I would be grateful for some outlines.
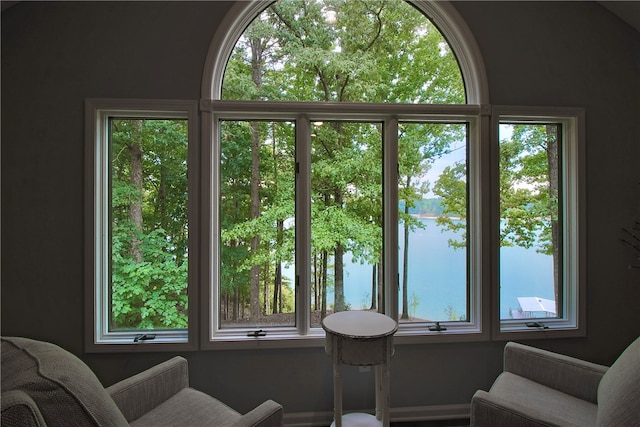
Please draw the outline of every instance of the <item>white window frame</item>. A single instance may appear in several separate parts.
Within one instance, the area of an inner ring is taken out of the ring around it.
[[[492,279],[492,338],[496,340],[573,337],[586,335],[586,228],[585,213],[586,203],[585,176],[585,149],[584,134],[585,110],[581,108],[492,106],[492,131],[491,152],[493,157],[492,184],[495,192],[499,189],[499,125],[504,122],[525,124],[556,123],[561,124],[561,155],[562,167],[560,176],[562,189],[562,266],[560,281],[563,285],[562,312],[561,317],[540,319],[500,319],[499,246],[499,195],[494,197],[492,209],[492,269],[494,273]],[[545,326],[530,328],[525,324],[534,320]]]
[[[447,1],[413,0],[412,4],[432,20],[455,52],[464,79],[467,105],[430,105],[396,106],[368,104],[358,104],[356,111],[373,110],[385,124],[385,133],[398,123],[390,118],[395,112],[399,120],[405,113],[408,120],[435,120],[439,118],[444,122],[462,118],[470,123],[470,150],[476,150],[476,154],[470,156],[469,172],[477,175],[469,191],[473,222],[469,231],[484,251],[489,250],[486,222],[478,218],[488,216],[489,210],[480,193],[489,191],[487,162],[481,159],[487,158],[487,151],[480,146],[488,144],[489,126],[488,85],[480,50],[469,28],[453,6]],[[250,24],[273,0],[258,0],[251,2],[236,2],[225,16],[211,43],[204,67],[201,96],[201,136],[203,141],[202,170],[205,175],[202,186],[202,217],[210,219],[202,224],[202,236],[218,239],[219,231],[215,216],[218,211],[217,196],[214,192],[217,184],[212,174],[206,172],[215,170],[219,156],[215,123],[220,118],[247,118],[241,114],[252,103],[242,101],[234,103],[221,101],[222,81],[227,62],[238,39]],[[240,332],[234,336],[227,332],[221,334],[213,314],[217,312],[214,283],[219,272],[215,258],[218,241],[202,244],[203,259],[201,275],[204,293],[201,309],[205,316],[202,334],[203,348],[233,348],[247,345],[247,337]],[[489,339],[490,314],[480,308],[489,306],[489,292],[470,284],[470,310],[473,321],[469,320],[467,330],[459,326],[447,328],[447,332],[425,332],[426,328],[414,325],[396,334],[396,342],[422,342],[430,339],[451,341]],[[323,332],[314,328],[303,334],[269,338],[251,339],[255,346],[322,345]],[[383,181],[390,190],[385,190],[384,224],[386,236],[397,241],[397,213],[386,200],[398,189],[388,181],[391,175],[385,174]],[[488,268],[482,269],[482,251],[474,251],[470,258],[470,281],[488,282],[490,276]],[[385,282],[397,284],[397,276],[391,277],[392,271],[397,271],[397,252],[385,248],[384,261],[387,268],[384,278]],[[386,296],[386,302],[394,307],[385,311],[397,319],[397,292]],[[309,103],[300,103],[296,111],[300,113],[318,113]],[[335,111],[336,103],[327,108],[319,105],[320,111]],[[309,319],[297,319],[297,325],[308,325]],[[268,108],[260,111],[274,111],[275,104],[269,104]],[[298,257],[308,256],[298,249]],[[347,114],[336,118],[342,120],[349,118]],[[356,119],[363,119],[362,115],[355,113]],[[290,121],[296,116],[285,115]],[[386,285],[387,293],[392,286]],[[283,116],[275,114],[275,118]]]
[[[266,337],[246,339],[245,331],[233,333],[221,330],[217,322],[217,248],[219,231],[217,221],[217,181],[212,172],[218,167],[219,151],[216,123],[220,118],[241,119],[258,118],[251,113],[270,112],[259,117],[294,120],[307,117],[306,122],[299,119],[296,131],[297,139],[308,132],[309,117],[327,120],[369,119],[377,114],[380,121],[385,122],[384,138],[388,140],[399,120],[431,121],[440,118],[443,122],[454,121],[456,116],[469,123],[469,236],[470,318],[466,325],[444,322],[447,332],[431,332],[422,324],[403,324],[396,335],[396,343],[438,342],[584,335],[585,304],[584,287],[585,234],[584,207],[584,111],[577,109],[549,108],[490,107],[488,96],[488,85],[480,51],[469,28],[450,2],[417,0],[411,2],[433,21],[456,53],[465,84],[467,104],[451,106],[441,105],[422,105],[418,106],[359,104],[354,111],[332,104],[327,108],[315,103],[259,103],[248,101],[220,101],[223,76],[227,61],[238,39],[246,27],[272,1],[238,2],[232,7],[212,40],[203,73],[201,107],[203,150],[202,216],[210,220],[203,223],[202,236],[210,236],[211,242],[203,242],[201,249],[207,261],[202,263],[201,275],[205,292],[201,309],[205,314],[202,343],[204,348],[276,347],[322,345],[324,334],[320,328],[309,328],[308,315],[297,315],[297,328],[283,329]],[[534,114],[537,118],[548,117],[563,121],[565,129],[570,129],[570,148],[563,159],[572,163],[565,167],[565,224],[564,253],[569,254],[563,265],[568,294],[564,299],[566,322],[556,321],[552,328],[542,331],[502,323],[499,316],[498,251],[498,230],[493,219],[498,216],[497,163],[497,117],[502,114]],[[388,239],[397,241],[397,213],[390,200],[397,200],[396,179],[387,172],[394,160],[385,155],[384,166],[384,232]],[[387,314],[398,319],[397,293],[390,290],[397,287],[398,254],[386,243],[384,252]],[[308,246],[304,239],[297,242],[298,258],[311,259],[305,251]],[[296,212],[296,226],[310,227],[302,221],[309,214]],[[306,289],[296,297],[309,305]],[[308,271],[306,265],[297,265],[298,271]]]
[[[85,308],[87,323],[85,334],[85,348],[87,352],[109,352],[137,346],[145,351],[164,351],[171,350],[188,351],[198,349],[198,309],[197,296],[198,246],[195,238],[198,234],[198,206],[197,199],[199,192],[198,130],[198,103],[194,101],[166,100],[88,99],[85,104],[86,136],[85,165],[85,211],[87,219],[85,229],[85,255],[86,277]],[[188,296],[189,309],[187,330],[163,330],[109,331],[110,300],[109,295],[110,289],[109,266],[111,255],[109,244],[109,169],[109,122],[110,118],[137,118],[188,119],[188,154],[189,174],[188,191],[189,241]],[[155,334],[155,339],[134,342],[135,337],[140,334]]]
[[[465,322],[441,322],[448,330],[441,332],[430,332],[426,323],[403,323],[396,335],[395,344],[413,343],[518,339],[582,336],[586,334],[585,289],[586,254],[585,197],[584,110],[576,108],[489,106],[487,81],[480,52],[466,23],[449,2],[416,0],[412,3],[434,22],[456,53],[465,83],[467,104],[452,105],[356,104],[237,101],[220,101],[222,80],[229,55],[246,26],[272,1],[261,0],[252,2],[236,2],[216,32],[205,61],[200,101],[166,100],[133,100],[91,99],[86,101],[85,252],[86,277],[85,308],[87,321],[85,347],[88,352],[130,351],[132,344],[144,351],[249,348],[318,347],[324,345],[324,330],[310,326],[310,286],[300,280],[296,304],[307,308],[296,313],[296,327],[268,328],[266,337],[247,337],[246,333],[256,328],[224,329],[218,324],[219,230],[219,160],[218,119],[243,120],[256,119],[296,121],[297,161],[308,166],[310,155],[302,142],[309,137],[310,122],[317,120],[375,121],[384,123],[383,138],[387,147],[397,136],[398,122],[468,123],[469,247],[469,320]],[[133,344],[136,332],[108,332],[106,273],[109,256],[106,240],[105,191],[105,160],[106,122],[109,117],[128,117],[132,116],[189,118],[189,325],[187,331],[157,332],[154,340]],[[512,321],[501,321],[499,309],[499,262],[498,127],[501,120],[561,122],[563,126],[563,222],[563,279],[565,286],[563,318],[546,323],[548,330],[532,329]],[[385,152],[383,163],[384,231],[387,242],[398,242],[397,179],[397,152]],[[303,203],[296,209],[296,269],[310,280],[310,206]],[[398,258],[392,244],[385,243],[383,274],[386,285],[385,312],[392,318],[398,318]],[[310,200],[309,168],[303,166],[296,182],[296,199]]]
[[[208,236],[208,241],[201,251],[209,261],[203,264],[203,288],[208,290],[204,298],[210,305],[202,308],[208,325],[204,329],[203,348],[292,347],[324,345],[324,331],[319,327],[310,327],[310,280],[311,276],[310,255],[310,152],[304,147],[309,147],[310,123],[316,121],[371,121],[383,123],[383,142],[385,147],[383,159],[384,235],[383,275],[385,282],[385,313],[394,319],[398,319],[398,256],[397,252],[398,238],[397,184],[397,130],[399,122],[423,122],[468,123],[470,204],[469,213],[470,235],[474,236],[469,241],[469,281],[470,319],[465,322],[440,322],[447,328],[447,332],[432,332],[427,328],[434,323],[401,324],[396,336],[396,343],[408,343],[430,341],[454,341],[488,339],[488,329],[483,330],[482,323],[489,324],[481,308],[486,305],[482,301],[482,248],[484,244],[482,225],[488,222],[483,219],[483,191],[481,183],[487,180],[481,176],[488,173],[481,163],[481,129],[489,123],[481,117],[481,106],[465,104],[453,105],[368,104],[350,103],[235,101],[203,101],[201,103],[202,116],[210,116],[210,121],[203,118],[203,140],[212,142],[204,145],[202,171],[207,178],[203,187],[203,218],[209,218],[201,236]],[[219,317],[219,209],[220,192],[219,181],[220,145],[218,124],[220,120],[288,120],[296,123],[296,160],[300,165],[300,172],[296,178],[296,270],[298,275],[296,289],[296,327],[260,327],[268,334],[258,337],[248,337],[248,333],[259,328],[220,328]]]
[[[205,130],[203,137],[211,141],[208,165],[203,167],[203,172],[216,171],[219,163],[219,144],[216,121],[223,119],[284,119],[296,122],[297,160],[304,175],[297,177],[296,222],[297,271],[302,272],[297,289],[297,307],[305,307],[296,312],[296,327],[282,328],[265,328],[267,336],[248,339],[246,333],[254,329],[221,329],[217,320],[218,260],[215,255],[209,258],[208,284],[208,333],[204,341],[205,348],[288,347],[323,345],[324,330],[309,325],[310,255],[310,201],[308,153],[300,148],[308,146],[309,123],[314,121],[345,120],[375,121],[384,123],[384,147],[397,146],[397,122],[465,122],[469,124],[469,229],[468,252],[470,317],[467,322],[440,322],[448,329],[442,333],[428,330],[431,323],[400,323],[396,338],[396,344],[411,343],[574,337],[585,335],[585,252],[584,109],[555,107],[515,107],[505,106],[485,107],[470,105],[342,104],[248,101],[201,101],[201,109],[212,117],[210,134]],[[498,131],[500,123],[505,121],[523,123],[560,123],[562,127],[562,178],[563,261],[562,265],[563,303],[562,318],[544,320],[545,329],[526,327],[526,320],[500,319],[499,300],[499,217],[498,180],[499,154]],[[398,239],[397,184],[397,150],[385,150],[383,165],[384,223],[385,247],[383,270],[387,305],[384,312],[394,319],[398,319],[398,265],[397,252],[393,250]],[[219,230],[217,222],[218,176],[211,173],[208,187],[211,209],[208,213],[211,243],[203,252],[217,254]]]

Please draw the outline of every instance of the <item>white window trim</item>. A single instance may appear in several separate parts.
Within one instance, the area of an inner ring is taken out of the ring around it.
[[[474,184],[478,187],[470,190],[471,204],[476,210],[470,214],[479,216],[470,231],[483,249],[472,255],[470,278],[487,284],[490,276],[489,269],[482,269],[482,253],[490,248],[487,239],[482,237],[488,235],[487,221],[477,220],[481,216],[486,217],[489,212],[489,205],[483,202],[482,194],[489,194],[486,160],[488,150],[480,148],[488,143],[489,128],[488,83],[480,50],[469,27],[449,1],[413,0],[413,4],[434,22],[456,54],[465,85],[467,105],[447,106],[409,106],[412,111],[443,114],[443,120],[450,120],[456,111],[463,111],[465,107],[474,111],[462,114],[474,123],[470,140],[476,141],[470,150],[479,150],[478,155],[470,158],[476,163],[468,165],[479,180]],[[215,142],[215,121],[213,103],[221,102],[222,84],[227,62],[237,41],[249,24],[267,7],[271,4],[273,0],[258,0],[250,2],[236,2],[225,16],[215,34],[206,57],[201,86],[201,136],[204,143],[202,147],[202,170],[206,177],[202,182],[201,215],[208,220],[202,222],[201,235],[219,239],[219,230],[215,215],[219,207],[216,195],[212,193],[217,188],[212,175],[205,172],[216,170],[219,157],[219,148]],[[212,318],[212,311],[215,307],[215,292],[208,284],[213,283],[219,272],[214,257],[217,251],[217,240],[209,244],[203,241],[201,247],[203,258],[201,276],[203,293],[201,309],[204,314],[202,346],[212,348],[246,346],[246,336],[230,337],[223,347],[219,341],[213,344],[212,337],[217,328],[217,323]],[[426,339],[449,340],[488,339],[490,320],[488,310],[480,310],[489,305],[489,292],[480,288],[472,291],[473,304],[469,309],[475,321],[469,330],[456,336],[449,326],[446,335],[440,332],[425,333],[426,328],[401,331],[396,342],[421,342]],[[398,198],[387,192],[384,216],[386,233],[393,233],[397,241],[397,213],[390,208],[389,197]],[[397,284],[397,276],[391,277],[392,271],[397,271],[397,254],[387,248],[384,257],[387,268],[383,274],[385,282]],[[317,338],[314,345],[322,345],[323,333],[304,327],[310,320],[302,318],[296,321],[308,333],[300,335],[309,339]],[[386,297],[387,305],[386,312],[397,318],[397,292]],[[292,341],[280,340],[273,345],[278,346],[290,345],[298,346],[302,340],[296,338]],[[392,132],[391,128],[398,125],[383,114],[381,120],[386,122],[385,132]],[[231,104],[217,104],[215,111],[232,112]],[[273,335],[268,339],[253,340],[257,346],[279,338]],[[393,189],[388,180],[393,178],[386,172],[383,180],[387,187]],[[270,112],[274,107],[273,102],[269,107]]]
[[[198,236],[198,208],[197,197],[199,193],[198,132],[198,105],[197,101],[165,100],[87,99],[85,106],[86,149],[85,154],[85,212],[87,220],[85,226],[85,310],[87,322],[85,333],[85,348],[87,352],[112,352],[137,346],[145,351],[162,351],[173,350],[188,351],[198,349],[198,314],[196,273],[198,269],[198,247],[193,236]],[[109,181],[108,147],[109,119],[113,117],[160,118],[188,119],[189,123],[188,148],[189,176],[189,262],[188,271],[189,312],[188,329],[171,331],[155,330],[116,332],[109,331],[109,264],[110,258],[108,213]],[[154,340],[134,342],[135,336],[141,333],[155,334]]]
[[[204,299],[209,305],[202,307],[207,326],[203,331],[203,348],[299,347],[324,345],[324,331],[319,327],[312,328],[309,323],[310,307],[310,180],[308,175],[297,176],[296,185],[296,248],[296,269],[300,276],[296,290],[296,306],[306,308],[296,311],[296,327],[221,328],[218,321],[219,263],[218,252],[220,231],[217,219],[220,201],[218,167],[220,157],[218,121],[223,119],[240,120],[258,119],[265,120],[285,120],[296,122],[297,157],[302,175],[309,172],[310,154],[304,148],[309,146],[309,123],[313,121],[348,120],[384,122],[383,136],[385,147],[397,147],[397,122],[418,122],[469,123],[469,149],[472,162],[469,166],[470,196],[470,232],[474,237],[470,242],[469,282],[470,318],[468,322],[440,322],[447,327],[447,332],[432,332],[427,329],[433,322],[401,324],[395,340],[399,343],[410,343],[430,341],[463,341],[488,339],[488,329],[483,330],[482,325],[488,325],[486,315],[482,310],[486,303],[483,298],[482,248],[486,246],[482,226],[489,222],[483,219],[483,199],[481,183],[487,181],[480,176],[487,173],[481,161],[481,136],[489,132],[480,130],[489,123],[480,112],[487,110],[475,105],[431,105],[245,101],[220,101],[204,100],[200,103],[203,117],[212,117],[208,127],[203,121],[203,138],[212,142],[204,145],[202,171],[207,178],[201,198],[204,218],[209,218],[201,236],[209,236],[208,242],[203,239],[202,252],[209,261],[202,266],[203,288],[207,290]],[[389,242],[397,242],[398,234],[397,190],[397,149],[385,150],[383,163],[384,207],[384,234]],[[398,318],[398,256],[393,243],[386,243],[384,257],[385,313],[394,319]],[[258,338],[248,337],[246,333],[262,328],[268,334]]]
[[[245,119],[252,118],[297,120],[296,138],[306,138],[310,120],[358,120],[373,119],[385,123],[383,138],[388,141],[397,135],[397,121],[461,121],[469,123],[469,165],[470,243],[470,322],[442,322],[447,332],[429,332],[425,324],[405,323],[396,335],[396,344],[410,343],[520,339],[585,335],[585,246],[584,110],[573,108],[553,108],[489,106],[488,85],[480,51],[469,28],[450,2],[418,0],[411,2],[435,23],[456,54],[465,84],[467,105],[407,105],[268,102],[268,106],[252,101],[220,101],[223,77],[228,58],[244,29],[272,0],[260,0],[251,2],[235,2],[217,30],[205,59],[200,102],[200,141],[198,137],[198,110],[196,101],[136,100],[86,100],[86,246],[85,257],[87,290],[85,299],[87,322],[85,345],[90,352],[130,350],[135,333],[104,333],[104,287],[100,288],[105,268],[105,249],[101,244],[104,227],[99,201],[105,184],[99,180],[101,155],[99,141],[105,136],[100,114],[107,112],[127,116],[141,113],[166,117],[169,111],[189,118],[189,211],[189,329],[181,333],[158,333],[155,341],[139,343],[146,351],[193,350],[199,347],[204,349],[309,347],[324,345],[324,330],[310,327],[309,311],[297,314],[296,327],[272,329],[266,337],[247,338],[247,329],[220,330],[213,314],[217,314],[217,295],[219,225],[217,220],[219,208],[217,173],[220,155],[216,124],[217,119]],[[560,120],[564,124],[566,145],[564,174],[565,214],[564,263],[564,280],[571,292],[564,297],[566,320],[548,324],[549,330],[535,330],[499,320],[499,304],[497,219],[499,210],[497,196],[497,127],[501,118]],[[398,213],[391,202],[397,199],[397,157],[386,155],[384,161],[384,228],[387,238],[397,242]],[[387,314],[396,319],[398,314],[397,278],[398,264],[397,254],[387,243],[384,255]],[[298,271],[310,271],[309,233],[296,233]],[[296,213],[296,225],[310,229],[310,213],[303,209]],[[302,285],[296,294],[297,304],[309,304],[309,286]],[[310,187],[296,187],[297,198],[310,196]],[[308,161],[309,153],[298,149],[298,161]],[[307,177],[298,181],[309,183]]]
[[[499,158],[499,126],[502,121],[509,121],[523,123],[560,123],[562,127],[562,185],[564,190],[562,194],[563,246],[562,250],[563,316],[557,319],[535,319],[547,328],[530,328],[524,324],[532,319],[500,319],[499,246],[499,200],[494,196],[492,218],[492,269],[494,273],[492,277],[492,339],[499,340],[576,337],[586,335],[586,212],[585,166],[585,112],[584,108],[492,106],[492,141],[493,169],[492,188],[499,188],[498,176]]]
[[[447,332],[432,332],[428,330],[429,323],[402,323],[394,341],[398,344],[440,342],[521,339],[579,336],[585,335],[585,246],[582,241],[585,237],[584,205],[585,201],[584,176],[584,110],[579,108],[545,107],[524,107],[457,105],[409,105],[244,101],[206,101],[201,101],[202,112],[212,117],[212,129],[218,119],[248,119],[252,118],[297,120],[296,137],[302,141],[307,138],[309,120],[372,120],[384,122],[385,146],[397,133],[397,121],[464,121],[469,123],[469,148],[470,260],[470,322],[442,322]],[[563,131],[563,242],[564,318],[544,321],[548,329],[533,329],[525,326],[523,321],[500,320],[499,307],[498,222],[499,210],[497,195],[498,127],[501,120],[538,123],[545,122],[561,123]],[[203,344],[203,348],[300,347],[324,345],[324,333],[321,328],[309,328],[308,309],[297,313],[297,327],[281,328],[263,328],[268,331],[267,337],[247,338],[247,329],[220,329],[212,314],[218,312],[214,305],[205,307],[209,317]],[[386,154],[384,160],[384,232],[388,239],[397,239],[397,213],[394,208],[397,195],[393,191],[397,182],[397,157]],[[384,279],[387,284],[385,312],[392,318],[398,318],[397,283],[398,259],[390,244],[385,244]],[[209,196],[203,194],[203,204],[208,196],[214,202],[212,211],[207,213],[214,236],[218,236],[217,221],[217,178],[212,176],[208,188]],[[299,211],[296,222],[301,228],[296,238],[298,249],[309,247],[309,214]],[[217,304],[217,271],[209,276],[207,302]],[[297,295],[297,305],[309,306],[308,281],[301,280]],[[299,251],[297,268],[310,277],[307,257]],[[215,148],[216,155],[207,159],[209,170],[215,170],[219,160],[219,149]],[[217,253],[217,237],[212,237],[211,246],[202,250],[211,254]],[[212,132],[210,148],[219,146],[216,134]],[[217,269],[218,261],[210,256],[211,269]],[[303,162],[308,153],[298,153],[297,161]],[[307,188],[305,198],[310,194]]]

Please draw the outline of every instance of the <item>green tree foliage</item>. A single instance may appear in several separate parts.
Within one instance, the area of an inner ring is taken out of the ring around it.
[[[501,218],[504,218],[501,239],[504,246],[515,245],[527,248],[535,247],[538,251],[552,256],[555,242],[552,233],[552,225],[558,221],[558,180],[557,131],[555,125],[514,125],[512,139],[503,141],[500,146]]]
[[[558,180],[557,131],[555,125],[514,125],[511,137],[500,142],[500,217],[502,221],[500,235],[502,246],[518,246],[526,248],[536,248],[539,252],[552,255],[554,246],[554,239],[552,233],[552,224],[558,222]],[[440,197],[444,214],[437,221],[453,230],[457,230],[461,226],[456,219],[466,219],[466,165],[461,161],[454,165],[446,168],[440,176],[434,188],[434,193]],[[455,241],[452,245],[459,246],[464,245],[464,241]]]
[[[286,311],[294,306],[291,284],[282,282],[282,264],[291,264],[294,260],[294,236],[291,224],[295,215],[293,194],[294,188],[294,170],[293,125],[285,122],[263,122],[258,124],[241,121],[227,121],[222,123],[221,154],[221,203],[220,207],[221,237],[221,319],[236,321],[251,314],[244,309],[251,294],[251,270],[257,266],[261,267],[260,280],[265,291],[260,293],[261,314]],[[251,217],[251,176],[252,154],[250,150],[252,128],[258,130],[260,143],[260,172],[258,177],[260,190],[260,215]],[[251,241],[256,236],[260,236],[260,244],[255,250],[251,250]]]
[[[530,125],[514,124],[501,127],[509,136],[500,141],[499,185],[500,207],[500,246],[519,246],[527,249],[532,248],[541,253],[553,256],[555,297],[558,302],[559,252],[560,245],[559,238],[559,143],[558,139],[559,125],[551,124],[534,124]],[[459,230],[463,223],[456,219],[465,219],[467,214],[466,197],[466,166],[462,161],[444,170],[434,188],[434,193],[442,198],[443,215],[438,218],[438,223],[452,230]],[[450,240],[452,247],[462,247],[466,245],[466,234],[462,240]]]
[[[457,62],[442,36],[429,20],[404,1],[375,1],[328,0],[322,1],[280,0],[264,11],[246,30],[234,49],[224,77],[223,99],[243,99],[349,102],[464,103],[464,88]],[[380,265],[382,253],[382,140],[380,124],[332,122],[314,125],[312,141],[312,241],[315,307],[326,311],[327,286],[334,288],[334,310],[345,309],[343,291],[343,256],[349,251],[358,262]],[[232,315],[224,318],[238,319],[248,303],[249,287],[248,269],[260,266],[262,276],[273,274],[264,283],[277,282],[280,265],[293,263],[294,227],[283,227],[293,216],[293,189],[294,141],[292,137],[279,137],[263,122],[260,139],[260,178],[248,176],[251,165],[249,124],[235,122],[223,129],[221,222],[223,247],[221,251],[222,267],[221,293],[225,296],[223,312],[229,311],[227,301],[233,303]],[[447,151],[449,144],[461,134],[441,126],[418,124],[403,128],[400,166],[402,178],[400,185],[401,197],[406,207],[413,208],[427,191],[423,177],[433,160]],[[256,218],[249,215],[252,199],[249,188],[259,182],[260,213]],[[380,268],[373,268],[372,279],[379,284],[371,307],[381,304]],[[400,216],[411,228],[420,224],[409,214]],[[279,132],[292,134],[291,125],[279,125]],[[251,249],[251,240],[260,235],[260,247]],[[268,304],[263,300],[263,315]]]
[[[188,245],[187,198],[187,122],[183,120],[129,119],[112,119],[111,124],[111,217],[112,237],[111,292],[112,302],[111,329],[128,329],[187,328],[187,291]]]
[[[281,0],[272,4],[249,25],[238,41],[227,64],[222,89],[223,100],[244,100],[448,104],[465,103],[464,85],[456,59],[440,32],[414,7],[401,0]],[[122,329],[145,328],[182,328],[187,326],[187,122],[179,120],[129,120],[112,121],[112,327]],[[295,126],[289,122],[231,121],[221,122],[220,207],[220,315],[223,325],[277,313],[290,313],[295,309],[293,284],[284,279],[283,270],[295,262]],[[372,265],[371,309],[382,307],[382,124],[333,121],[313,124],[311,154],[313,307],[324,315],[331,304],[334,310],[349,309],[344,300],[344,255],[350,252],[356,261]],[[516,126],[509,140],[501,142],[500,156],[501,244],[531,247],[558,258],[557,128],[552,126]],[[409,233],[422,226],[415,214],[438,216],[438,224],[462,233],[462,240],[449,242],[454,248],[466,247],[467,207],[467,167],[464,161],[446,167],[436,182],[426,182],[426,175],[436,159],[450,152],[454,142],[465,141],[465,125],[438,123],[399,123],[399,217],[405,231],[401,243],[404,248],[402,296],[402,316],[407,318],[412,305],[407,289]],[[328,303],[327,292],[333,291],[335,300]],[[431,188],[437,199],[425,199]]]

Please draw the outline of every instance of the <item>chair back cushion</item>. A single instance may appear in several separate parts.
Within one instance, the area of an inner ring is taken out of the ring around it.
[[[626,349],[605,374],[600,382],[598,389],[597,427],[612,427],[640,425],[640,336]]]
[[[53,344],[23,338],[3,337],[1,341],[1,355],[2,371],[1,386],[3,395],[12,390],[19,390],[25,393],[35,402],[47,426],[128,426],[126,420],[93,372],[78,358],[72,354]],[[3,426],[5,418],[3,413]]]

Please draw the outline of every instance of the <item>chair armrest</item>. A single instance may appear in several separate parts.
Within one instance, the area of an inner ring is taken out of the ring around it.
[[[233,424],[233,427],[281,427],[283,424],[283,407],[279,404],[271,400],[267,400],[243,416]]]
[[[7,426],[22,426],[45,427],[46,423],[42,416],[38,407],[34,400],[28,394],[21,390],[11,390],[2,393],[1,400],[1,410],[0,425]]]
[[[608,367],[567,356],[509,341],[505,347],[504,354],[504,370],[576,397],[593,403],[597,403],[597,389],[602,377],[608,369]]]
[[[549,424],[543,424],[531,416],[531,411],[526,408],[521,404],[507,401],[488,392],[479,389],[472,397],[471,406],[471,410],[470,425],[474,427],[493,427],[498,426],[521,427],[538,427]],[[555,425],[561,425],[561,421]]]
[[[133,376],[123,380],[111,386],[106,389],[128,422],[135,420],[167,400],[181,390],[188,387],[188,365],[186,359],[178,356]]]

